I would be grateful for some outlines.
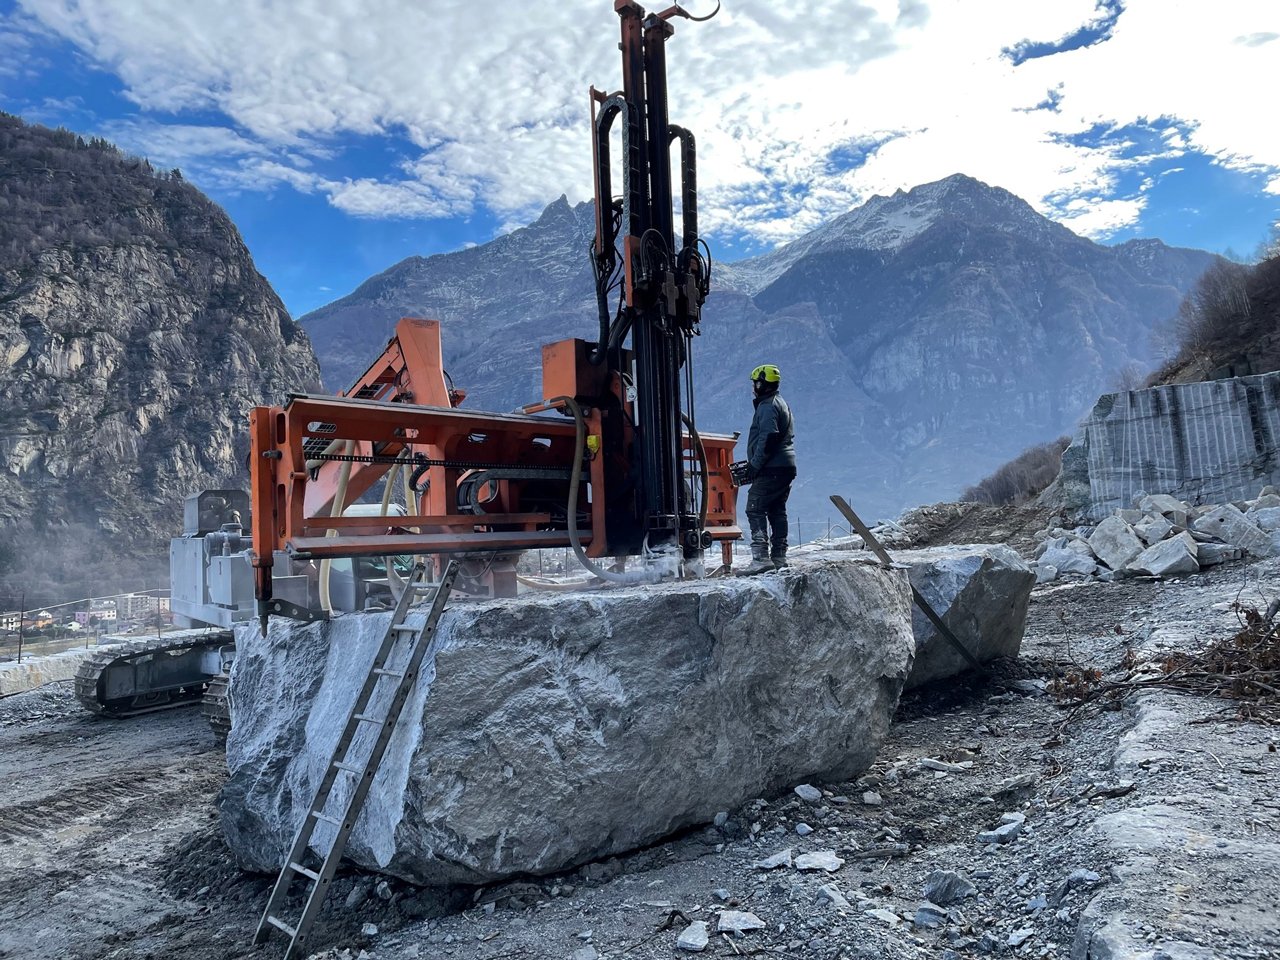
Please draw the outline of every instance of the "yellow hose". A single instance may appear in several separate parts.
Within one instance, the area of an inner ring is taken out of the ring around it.
[[[330,517],[340,517],[344,509],[344,503],[351,471],[351,460],[342,462],[340,474],[334,500],[330,513]],[[333,612],[330,597],[330,575],[331,559],[325,558],[320,562],[319,577],[319,598],[322,609],[327,613]],[[353,455],[356,441],[346,440],[344,447],[344,455],[349,456]],[[335,529],[328,529],[325,537],[337,537],[339,532]]]
[[[392,491],[396,480],[401,471],[401,465],[397,463],[391,467],[386,477],[380,510],[382,516],[388,516]],[[398,602],[400,594],[404,588],[405,582],[394,569],[394,559],[391,555],[383,558],[388,580],[388,584],[393,596]]]

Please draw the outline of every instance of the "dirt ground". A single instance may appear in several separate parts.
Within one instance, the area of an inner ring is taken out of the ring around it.
[[[906,698],[876,766],[855,783],[824,784],[815,803],[791,793],[749,802],[725,820],[629,856],[561,875],[482,889],[421,891],[378,877],[340,875],[311,943],[326,958],[580,959],[682,956],[675,939],[691,920],[709,921],[712,936],[703,956],[768,955],[821,958],[1018,956],[1166,960],[1280,957],[1276,872],[1280,869],[1277,728],[1229,719],[1226,702],[1155,690],[1129,696],[1118,710],[1089,710],[1074,718],[1042,690],[1046,680],[1078,663],[1113,672],[1128,662],[1199,645],[1238,628],[1235,599],[1261,606],[1280,593],[1280,561],[1219,568],[1175,582],[1057,583],[1036,589],[1020,663],[1002,665],[992,678],[951,683]],[[226,769],[199,711],[186,709],[115,722],[91,717],[60,684],[0,701],[0,956],[38,960],[279,957],[285,947],[279,936],[260,949],[250,942],[272,878],[243,874],[230,862],[217,828],[216,796]],[[933,871],[955,871],[973,883],[972,895],[918,916],[926,880]],[[831,873],[755,864],[789,848],[793,854],[830,851],[843,862]],[[750,911],[764,926],[735,938],[714,932],[722,910]],[[1006,844],[978,841],[1003,820],[1019,820],[1018,835]]]

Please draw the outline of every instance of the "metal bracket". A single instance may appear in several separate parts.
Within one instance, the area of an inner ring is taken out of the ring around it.
[[[308,622],[325,621],[329,619],[329,614],[325,611],[316,611],[284,599],[278,598],[273,598],[267,601],[258,601],[259,615],[276,615],[299,621]]]

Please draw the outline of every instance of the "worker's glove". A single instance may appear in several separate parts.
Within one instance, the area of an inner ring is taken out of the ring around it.
[[[759,475],[759,470],[749,463],[746,468],[744,478],[745,484],[751,484]]]

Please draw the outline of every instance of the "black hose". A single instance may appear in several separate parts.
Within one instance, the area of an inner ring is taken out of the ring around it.
[[[699,532],[706,529],[709,501],[709,467],[704,446],[692,420],[682,412],[680,416],[690,431],[691,438],[694,442],[699,458],[701,476],[702,492],[700,507],[700,521]]]
[[[654,577],[642,571],[621,574],[605,570],[594,563],[587,555],[582,545],[577,525],[577,504],[586,438],[586,424],[580,407],[574,398],[562,396],[549,401],[550,405],[564,404],[574,417],[576,433],[576,446],[574,462],[571,474],[567,514],[569,535],[572,547],[582,566],[599,579],[620,584],[633,584],[654,581]]]

